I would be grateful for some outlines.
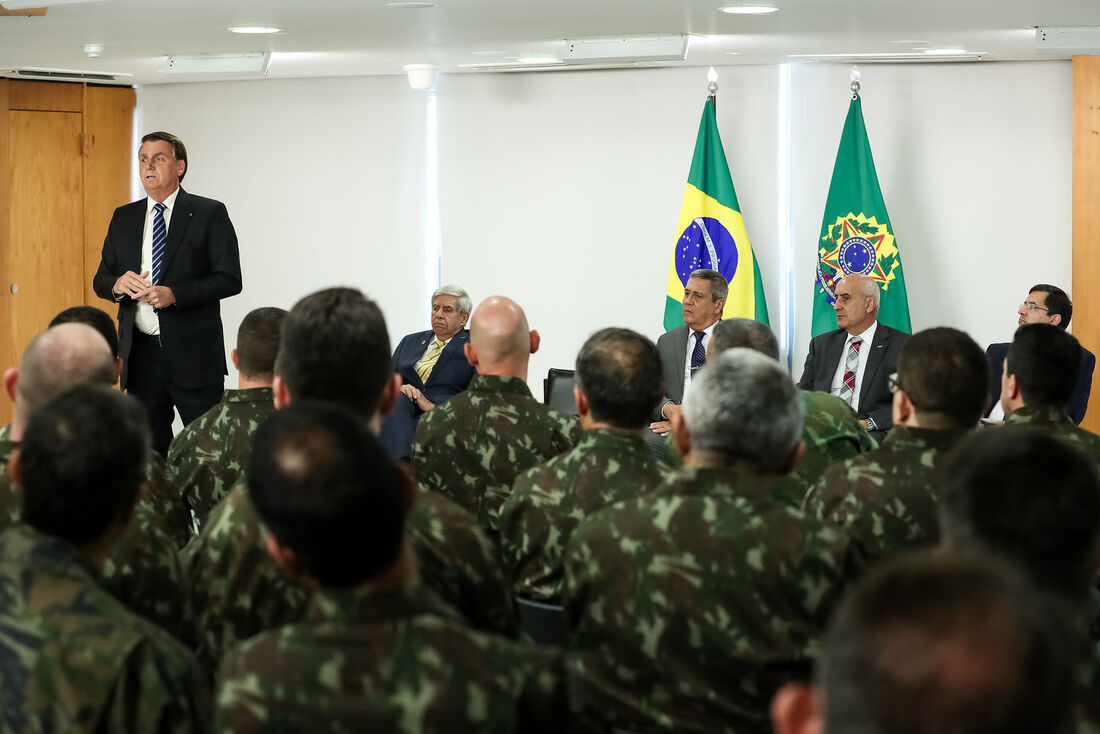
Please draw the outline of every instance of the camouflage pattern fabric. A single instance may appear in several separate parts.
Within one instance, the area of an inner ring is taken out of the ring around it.
[[[907,550],[936,544],[939,540],[939,491],[935,472],[944,456],[969,431],[953,430],[934,430],[895,425],[878,449],[829,468],[806,496],[805,508],[810,515],[844,529],[852,538],[863,564],[868,565]]]
[[[634,731],[676,731],[770,733],[769,702],[779,686],[792,679],[809,680],[823,625],[852,572],[845,535],[807,516],[784,500],[783,480],[747,475],[731,469],[687,468],[657,492],[605,508],[580,524],[566,548],[564,597],[572,654],[568,660],[574,703],[611,726]]]
[[[200,529],[211,511],[244,476],[251,451],[251,437],[265,418],[274,411],[272,388],[251,388],[242,390],[227,389],[221,401],[178,433],[170,445],[167,457],[169,477],[187,506],[194,514]]]
[[[516,595],[538,600],[558,602],[561,596],[564,548],[575,527],[590,514],[610,504],[651,492],[671,477],[671,471],[655,459],[642,436],[595,428],[584,432],[575,448],[521,474],[514,483],[512,494],[504,504],[500,516],[500,537],[501,553]]]
[[[533,398],[525,381],[516,377],[474,375],[467,390],[427,412],[421,419],[414,438],[411,461],[415,473],[424,487],[445,495],[476,516],[484,528],[495,536],[500,507],[507,498],[518,474],[572,448],[581,435],[578,418],[548,409]]]
[[[364,589],[318,591],[304,622],[259,635],[229,653],[223,663],[217,700],[217,729],[226,732],[344,732],[461,733],[466,732],[567,731],[561,719],[567,710],[560,656],[466,628],[453,610],[420,585],[405,588],[371,591]]]
[[[133,518],[122,536],[108,555],[97,576],[102,586],[130,610],[168,631],[183,641],[190,642],[190,627],[185,623],[191,609],[185,586],[182,566],[175,541],[164,532],[162,518],[144,495],[136,505]],[[10,441],[0,442],[0,532],[21,522],[22,497],[6,472],[11,453],[20,444]]]
[[[1027,426],[1048,432],[1060,439],[1073,445],[1100,463],[1100,436],[1077,426],[1073,422],[1061,407],[1035,407],[1023,406],[1005,418],[1004,425],[1019,426]]]
[[[189,652],[162,631],[129,612],[97,584],[94,571],[80,556],[76,548],[57,538],[41,534],[23,525],[0,534],[0,688],[4,704],[0,708],[0,731],[21,732],[207,732],[212,709],[203,678]]]
[[[0,441],[6,441],[10,440],[11,428],[10,423],[0,427]]]
[[[194,529],[189,510],[185,505],[177,486],[171,481],[164,458],[154,450],[150,450],[147,462],[147,483],[139,502],[139,506],[145,509],[147,517],[155,520],[160,530],[173,541],[177,549],[183,548],[194,535]]]
[[[798,465],[790,474],[791,481],[784,486],[790,488],[789,499],[795,506],[801,507],[806,493],[821,476],[828,467],[877,448],[878,444],[859,423],[859,419],[848,403],[829,393],[802,390],[801,395],[805,413],[803,438],[806,443],[806,450]],[[683,465],[683,457],[675,450],[672,433],[666,439],[666,462],[671,466],[678,468]]]
[[[271,559],[265,547],[265,531],[244,485],[238,485],[212,513],[200,537],[186,549],[189,583],[195,609],[195,620],[199,659],[212,670],[230,647],[263,631],[272,630],[301,620],[312,597],[311,591],[287,577]],[[483,535],[473,517],[449,501],[421,492],[407,520],[407,531],[415,550],[423,581],[477,625],[493,632],[515,635],[518,627],[508,588],[491,542]]]

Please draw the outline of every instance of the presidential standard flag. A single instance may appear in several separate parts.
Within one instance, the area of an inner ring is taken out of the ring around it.
[[[834,309],[836,283],[846,274],[857,273],[871,276],[880,286],[881,304],[877,319],[886,325],[910,333],[911,326],[901,259],[881,192],[863,119],[860,99],[857,91],[852,98],[843,131],[830,185],[818,247],[818,258],[812,321],[812,336],[837,329]]]
[[[682,310],[683,292],[691,271],[706,267],[718,271],[729,281],[729,292],[722,317],[748,317],[769,324],[760,270],[747,235],[716,123],[714,97],[709,97],[704,107],[677,230],[677,238],[670,265],[664,321],[666,331],[683,325]]]

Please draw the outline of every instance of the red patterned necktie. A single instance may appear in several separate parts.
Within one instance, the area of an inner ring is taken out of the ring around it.
[[[860,337],[855,337],[850,341],[845,361],[845,369],[843,375],[843,383],[840,390],[839,397],[847,402],[854,408],[855,404],[856,372],[858,368],[859,360],[859,352],[862,341]]]

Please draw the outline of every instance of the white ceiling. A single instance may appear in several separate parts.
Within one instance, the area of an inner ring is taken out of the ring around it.
[[[791,54],[910,53],[918,41],[937,48],[961,48],[984,53],[985,61],[1057,58],[1035,52],[1033,26],[1084,26],[1100,24],[1100,0],[773,0],[780,10],[768,16],[727,15],[716,8],[738,0],[436,0],[437,7],[417,9],[387,7],[386,0],[108,0],[77,2],[51,7],[44,17],[0,17],[0,69],[31,67],[132,74],[126,81],[143,85],[213,78],[164,74],[166,55],[272,51],[268,78],[381,74],[399,74],[404,63],[435,63],[442,73],[472,71],[459,65],[521,57],[561,57],[565,38],[680,33],[692,35],[686,60],[667,65],[780,64]],[[237,25],[277,26],[284,32],[271,36],[243,36],[226,31]],[[102,58],[90,59],[83,52],[86,43],[103,44]]]

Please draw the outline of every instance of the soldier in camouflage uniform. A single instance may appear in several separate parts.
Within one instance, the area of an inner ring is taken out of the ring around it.
[[[574,392],[584,433],[575,448],[521,474],[515,482],[511,496],[504,503],[500,518],[501,551],[517,595],[557,603],[561,595],[563,549],[579,521],[606,505],[648,493],[668,478],[671,472],[654,458],[644,438],[650,414],[662,394],[661,363],[654,344],[641,335],[626,329],[607,328],[587,339],[577,358]]]
[[[176,543],[164,530],[165,522],[149,492],[157,478],[155,465],[149,465],[147,478],[153,479],[142,493],[134,512],[134,518],[100,570],[102,585],[132,611],[149,619],[183,639],[189,636],[185,623],[188,605]],[[81,384],[113,385],[117,378],[115,362],[103,340],[89,327],[81,323],[64,323],[38,335],[28,346],[17,372],[12,373],[7,386],[14,403],[11,438],[0,443],[0,469],[6,467],[13,450],[18,448],[27,420],[37,406],[71,386]],[[0,474],[0,530],[16,524],[21,520],[22,496],[5,471]],[[164,498],[162,489],[157,496]]]
[[[249,312],[242,321],[237,334],[237,346],[231,353],[232,362],[239,373],[238,389],[226,389],[221,401],[187,426],[173,439],[166,457],[171,480],[193,516],[196,528],[201,529],[211,509],[220,502],[243,476],[251,445],[251,437],[265,418],[274,410],[272,385],[275,359],[279,348],[279,333],[286,311],[280,308],[264,307]]]
[[[190,653],[169,635],[129,611],[101,587],[98,570],[123,530],[140,490],[149,443],[147,423],[140,403],[107,387],[86,385],[71,389],[37,407],[25,429],[20,453],[10,469],[22,488],[24,523],[0,534],[0,687],[5,701],[0,709],[0,729],[7,731],[126,732],[194,732],[207,730],[211,706],[202,676]]]
[[[802,391],[802,399],[805,416],[803,435],[806,449],[797,467],[789,476],[791,481],[783,484],[792,489],[791,500],[797,506],[801,506],[806,492],[820,477],[829,466],[877,448],[876,442],[861,425],[855,412],[848,403],[836,396],[824,392]],[[713,355],[734,347],[744,347],[756,350],[779,361],[779,347],[775,335],[766,325],[751,319],[734,318],[721,321],[715,326],[713,336],[707,348],[708,359]],[[682,464],[682,457],[675,451],[673,438],[670,434],[667,444],[668,464],[678,467]]]
[[[905,555],[883,564],[853,589],[838,609],[825,638],[815,689],[802,685],[787,685],[776,697],[772,707],[776,734],[845,734],[943,734],[947,732],[998,734],[1069,734],[1073,731],[1073,652],[1067,644],[1067,621],[1053,609],[1012,568],[986,556],[939,551]]]
[[[406,732],[469,732],[558,731],[551,719],[566,709],[560,657],[469,629],[457,613],[417,581],[415,554],[402,531],[403,519],[415,489],[410,476],[389,461],[386,452],[356,416],[333,404],[303,403],[279,411],[258,430],[248,475],[249,497],[271,535],[271,553],[287,573],[305,578],[318,589],[305,620],[260,634],[229,653],[223,661],[218,702],[219,729],[229,732],[263,731],[310,732],[321,730]]]
[[[1001,402],[1006,414],[1005,425],[1026,425],[1048,432],[1079,447],[1095,460],[1100,462],[1100,437],[1075,425],[1064,409],[1073,392],[1080,367],[1080,346],[1075,337],[1053,325],[1045,324],[1026,324],[1018,328],[1004,362],[1004,374],[1002,378]]]
[[[946,327],[921,331],[906,342],[899,357],[893,408],[895,425],[880,448],[829,468],[805,498],[808,513],[844,529],[853,539],[865,564],[917,547],[935,544],[938,540],[939,479],[935,471],[946,452],[973,429],[982,414],[986,400],[987,362],[983,351],[966,333]]]
[[[801,452],[802,410],[796,385],[775,361],[746,348],[723,352],[700,370],[685,398],[682,414],[674,416],[676,437],[688,466],[654,493],[606,507],[578,525],[566,549],[564,597],[572,650],[568,665],[577,706],[613,727],[639,731],[769,732],[768,705],[774,690],[790,679],[808,679],[823,626],[850,573],[846,537],[792,507],[776,486]]]
[[[195,607],[200,660],[213,667],[229,647],[262,631],[299,621],[305,613],[312,592],[283,574],[268,556],[260,520],[243,484],[238,484],[210,515],[201,535],[186,549],[189,581]],[[286,317],[277,365],[274,393],[278,407],[296,400],[328,400],[354,410],[374,431],[397,395],[397,382],[390,368],[388,335],[380,309],[359,292],[351,289],[327,289],[303,298]],[[510,593],[493,546],[480,530],[474,518],[445,498],[422,491],[409,516],[407,530],[421,566],[421,576],[428,585],[480,627],[514,635],[518,629]]]
[[[577,418],[547,408],[534,399],[526,383],[529,356],[539,348],[539,332],[529,329],[524,311],[513,300],[496,295],[481,302],[474,314],[466,354],[478,371],[466,391],[423,415],[413,441],[412,466],[423,487],[443,494],[477,516],[483,528],[492,535],[497,533],[500,509],[520,473],[572,448],[581,434]]]

